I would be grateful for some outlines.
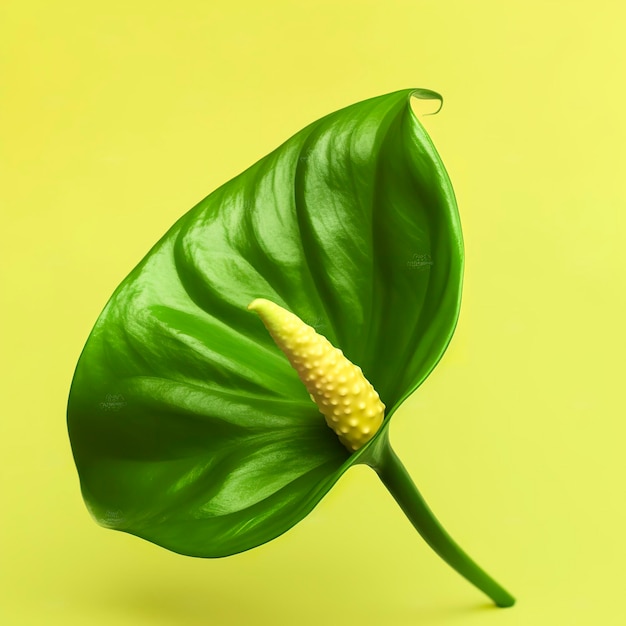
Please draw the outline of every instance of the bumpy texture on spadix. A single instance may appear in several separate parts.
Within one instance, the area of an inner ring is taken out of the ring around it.
[[[341,350],[333,346],[328,340],[302,321],[299,317],[267,299],[256,299],[247,307],[259,315],[277,345],[287,357],[325,418],[328,425],[338,436],[343,445],[351,452],[358,450],[374,436],[383,421],[385,407],[374,389],[364,376],[361,369],[346,358]]]

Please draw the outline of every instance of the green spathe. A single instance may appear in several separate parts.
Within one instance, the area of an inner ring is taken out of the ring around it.
[[[428,90],[403,90],[357,103],[314,122],[237,177],[224,184],[177,221],[116,290],[97,321],[78,363],[69,398],[68,427],[84,498],[94,518],[102,525],[134,534],[182,554],[215,558],[246,550],[273,539],[304,518],[351,464],[367,463],[375,469],[411,518],[410,489],[387,439],[390,416],[432,371],[451,339],[459,312],[463,259],[462,237],[453,191],[440,158],[410,106],[410,96],[440,99]],[[362,370],[388,409],[382,428],[368,444],[351,456],[324,422],[294,370],[247,305],[256,298],[265,298],[285,307],[316,328]],[[418,528],[441,555],[502,606],[513,600],[490,579],[483,585],[453,560],[466,558],[449,538],[428,539],[428,529]]]

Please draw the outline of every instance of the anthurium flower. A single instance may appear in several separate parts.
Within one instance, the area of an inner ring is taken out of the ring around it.
[[[221,557],[247,550],[275,538],[306,516],[350,466],[364,462],[375,470],[420,533],[442,557],[501,606],[511,606],[513,598],[468,558],[438,524],[390,446],[387,427],[394,412],[433,370],[450,341],[459,312],[463,259],[461,230],[453,191],[440,157],[409,104],[412,97],[441,99],[429,90],[402,90],[354,104],[312,123],[254,165],[210,194],[176,223],[117,288],[98,319],[80,357],[69,394],[68,427],[83,496],[92,515],[101,525],[133,534],[180,553],[200,557]],[[248,305],[258,299],[274,303],[312,327],[361,371],[380,399],[385,412],[372,438],[353,447],[343,445],[324,419],[297,372]]]

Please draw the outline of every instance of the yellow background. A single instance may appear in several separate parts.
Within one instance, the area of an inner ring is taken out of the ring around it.
[[[173,626],[281,624],[441,625],[625,625],[624,584],[626,509],[624,483],[624,234],[626,151],[624,15],[621,2],[488,1],[191,2],[46,2],[4,0],[0,9],[0,142],[2,387],[0,432],[0,624]],[[65,427],[65,406],[73,369],[93,323],[114,288],[173,222],[196,202],[311,121],[356,101],[407,87],[427,87],[445,94],[442,113],[422,119],[449,170],[458,198],[466,242],[467,267],[462,312],[453,345],[431,377],[394,417],[391,441],[440,519],[466,550],[520,599],[514,609],[498,610],[429,550],[369,469],[353,468],[310,516],[281,538],[251,552],[218,561],[180,557],[133,537],[99,528],[92,522],[82,502]]]

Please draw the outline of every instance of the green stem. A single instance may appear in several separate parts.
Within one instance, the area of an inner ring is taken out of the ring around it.
[[[391,447],[390,443],[387,441],[377,449],[376,458],[369,463],[377,473],[382,481],[414,526],[433,550],[461,575],[492,599],[498,607],[511,607],[516,600],[502,587],[476,564],[455,542],[440,524],[426,503],[401,462]]]

